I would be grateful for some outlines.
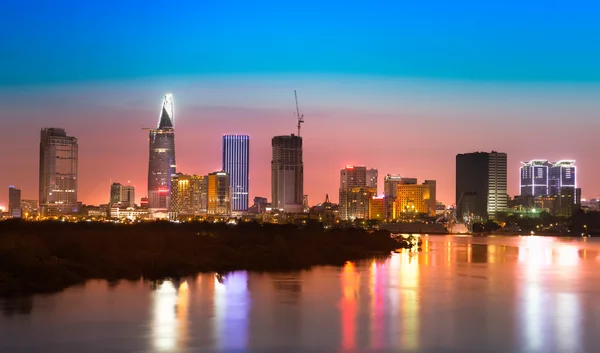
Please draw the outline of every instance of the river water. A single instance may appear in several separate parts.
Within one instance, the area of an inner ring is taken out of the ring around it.
[[[373,260],[349,263],[342,267],[318,267],[308,271],[288,273],[254,273],[238,272],[223,276],[210,274],[159,283],[146,281],[111,283],[95,281],[54,294],[0,301],[0,352],[399,352],[600,352],[600,243],[594,239],[564,239],[544,237],[483,237],[425,236],[421,253],[403,252],[384,260]]]

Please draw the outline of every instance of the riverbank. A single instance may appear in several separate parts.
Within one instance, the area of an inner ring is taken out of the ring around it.
[[[357,229],[324,230],[320,227],[308,227],[300,228],[292,226],[249,223],[232,226],[223,224],[193,223],[176,224],[165,222],[157,222],[128,225],[105,223],[19,222],[0,222],[0,296],[6,296],[59,291],[69,286],[85,282],[90,279],[104,279],[110,281],[145,278],[150,280],[193,275],[200,272],[226,272],[238,270],[263,271],[282,271],[306,269],[318,265],[342,265],[347,261],[353,261],[380,255],[388,256],[392,250],[409,246],[408,242],[393,240],[387,231],[368,232]]]

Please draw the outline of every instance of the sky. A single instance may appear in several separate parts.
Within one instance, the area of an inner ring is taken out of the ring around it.
[[[600,194],[596,176],[600,170],[596,156],[600,143],[596,133],[600,129],[600,3],[589,1],[507,1],[492,3],[471,0],[443,1],[306,1],[300,2],[223,0],[219,1],[107,1],[92,3],[59,0],[50,2],[22,0],[4,4],[0,17],[0,148],[0,205],[6,205],[9,184],[22,189],[23,199],[36,199],[40,128],[60,126],[79,139],[79,199],[88,205],[108,202],[110,181],[135,184],[138,199],[147,193],[148,135],[140,128],[156,126],[164,93],[174,94],[177,170],[184,173],[205,174],[221,169],[221,135],[240,132],[251,136],[250,196],[270,196],[271,137],[296,132],[294,88],[306,121],[301,130],[304,141],[305,191],[311,204],[323,201],[327,193],[333,202],[338,200],[339,170],[350,163],[379,169],[379,191],[383,192],[383,175],[390,174],[437,180],[439,201],[454,204],[455,154],[494,150],[508,153],[509,195],[518,194],[519,162],[534,159],[576,159],[578,168],[577,181],[587,199]]]

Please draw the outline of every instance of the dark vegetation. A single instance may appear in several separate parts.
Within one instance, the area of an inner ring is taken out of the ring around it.
[[[379,255],[387,255],[399,247],[410,247],[408,242],[393,240],[387,231],[366,231],[358,229],[344,229],[324,230],[320,227],[303,227],[251,223],[229,226],[224,224],[192,223],[176,224],[165,222],[154,222],[129,225],[106,223],[79,223],[0,221],[0,296],[57,291],[89,279],[105,279],[112,282],[121,279],[162,279],[168,277],[181,277],[207,271],[224,272],[239,270],[267,271],[272,270],[282,271],[303,269],[316,265],[341,265],[350,260],[357,260]]]

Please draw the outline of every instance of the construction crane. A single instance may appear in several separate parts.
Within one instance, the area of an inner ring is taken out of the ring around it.
[[[297,96],[296,90],[294,90],[296,107],[296,114],[298,122],[297,129],[298,127],[298,137],[300,137],[301,124],[304,123],[303,114],[301,115],[299,111],[298,101]]]

